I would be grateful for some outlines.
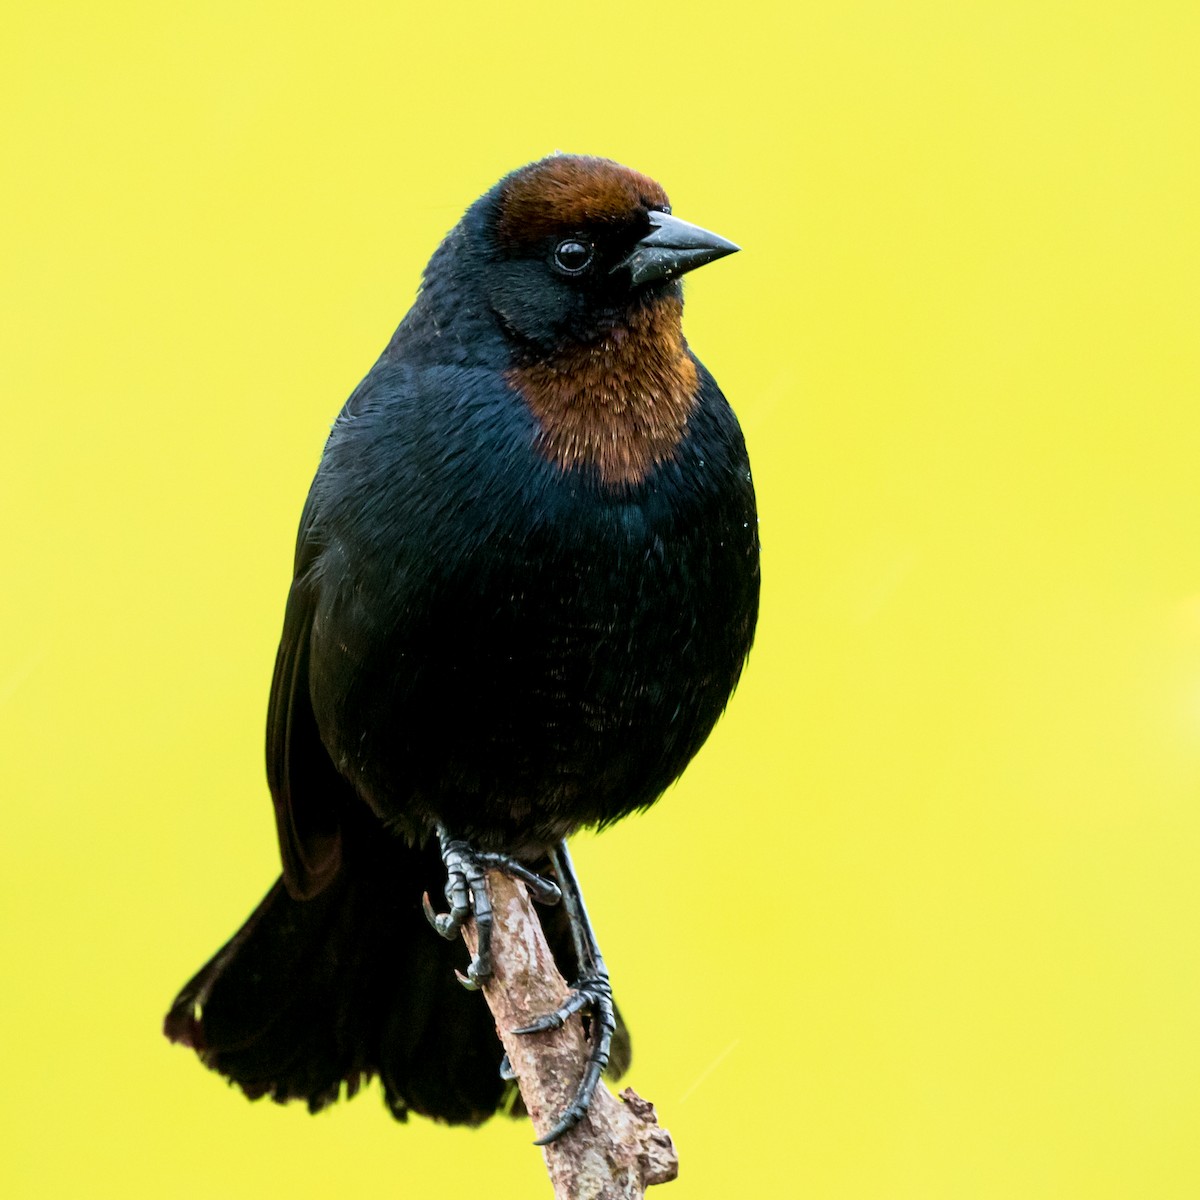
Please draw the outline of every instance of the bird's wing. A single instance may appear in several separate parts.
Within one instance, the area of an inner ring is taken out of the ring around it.
[[[336,876],[342,861],[344,801],[354,796],[350,784],[337,772],[321,740],[309,691],[310,644],[317,597],[314,567],[320,547],[314,535],[314,502],[311,494],[301,519],[297,543],[295,574],[286,607],[284,625],[276,660],[268,713],[266,753],[268,780],[274,804],[284,879],[289,894],[301,900],[322,892]]]

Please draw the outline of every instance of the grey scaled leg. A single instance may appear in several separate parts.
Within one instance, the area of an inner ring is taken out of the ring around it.
[[[580,887],[564,840],[550,854],[569,924],[580,973],[566,999],[557,1009],[514,1031],[518,1034],[529,1034],[561,1027],[573,1014],[587,1010],[590,1014],[590,1050],[582,1079],[571,1101],[555,1126],[534,1144],[545,1145],[556,1140],[580,1122],[587,1111],[608,1061],[616,1022],[609,977],[586,911]]]
[[[464,840],[452,838],[445,826],[436,826],[442,856],[447,872],[445,895],[451,911],[441,914],[435,913],[427,893],[423,898],[424,912],[432,927],[447,940],[456,939],[464,923],[474,914],[478,936],[477,952],[470,965],[466,976],[459,974],[460,981],[468,988],[476,989],[481,981],[492,974],[490,950],[493,916],[485,880],[486,870],[499,870],[525,883],[533,899],[544,904],[557,904],[562,896],[556,884],[531,871],[512,856],[494,852],[477,850]]]

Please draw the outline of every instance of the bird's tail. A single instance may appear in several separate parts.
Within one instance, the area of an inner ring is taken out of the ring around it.
[[[280,1102],[303,1098],[313,1112],[338,1098],[344,1084],[349,1097],[372,1075],[380,1076],[389,1109],[400,1120],[413,1111],[454,1123],[478,1123],[503,1103],[505,1086],[498,1073],[502,1053],[487,1006],[457,983],[453,968],[466,969],[467,955],[461,942],[449,943],[435,935],[421,914],[420,897],[428,886],[435,896],[441,863],[435,850],[413,850],[397,841],[389,846],[386,860],[346,862],[337,878],[319,895],[304,901],[292,900],[279,879],[242,927],[179,993],[165,1020],[166,1036],[194,1048],[204,1063],[236,1083],[252,1099],[267,1095]]]
[[[411,1111],[451,1123],[478,1124],[498,1110],[521,1111],[513,1086],[499,1076],[502,1049],[484,999],[461,988],[453,971],[467,969],[467,952],[460,938],[451,944],[434,934],[424,917],[419,899],[424,891],[439,896],[445,873],[435,846],[415,850],[396,840],[382,852],[366,849],[344,864],[338,876],[320,895],[298,902],[278,880],[238,932],[184,987],[166,1015],[165,1035],[193,1048],[205,1064],[233,1081],[252,1099],[267,1095],[280,1102],[302,1098],[314,1112],[378,1075],[391,1113],[403,1121]],[[564,973],[572,977],[569,933],[557,910],[542,910],[548,938]],[[618,1030],[618,1068],[628,1062],[628,1039],[623,1027]]]

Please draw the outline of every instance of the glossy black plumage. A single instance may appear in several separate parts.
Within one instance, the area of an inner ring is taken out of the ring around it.
[[[466,954],[434,937],[420,916],[420,895],[442,889],[435,822],[477,845],[536,861],[579,826],[604,824],[654,802],[700,748],[733,691],[752,641],[758,594],[758,545],[753,493],[742,435],[719,388],[677,335],[679,286],[667,271],[636,287],[621,261],[652,232],[651,214],[667,209],[657,185],[612,163],[562,156],[510,175],[472,207],[431,259],[418,300],[333,427],[303,514],[269,710],[267,761],[279,832],[284,877],[231,943],[179,995],[166,1028],[250,1093],[303,1098],[316,1108],[369,1073],[382,1076],[390,1107],[457,1121],[479,1121],[501,1104],[500,1049],[481,999],[459,991],[451,969]],[[642,414],[629,416],[629,438],[645,441],[641,455],[594,456],[586,420],[568,403],[574,362],[596,396],[643,394]],[[570,278],[548,258],[564,235],[586,238],[596,257],[590,278]],[[547,932],[568,978],[575,968],[562,918],[546,909]],[[641,364],[662,359],[657,375],[640,379]],[[679,413],[648,430],[671,401]],[[614,1065],[628,1058],[623,1031]]]

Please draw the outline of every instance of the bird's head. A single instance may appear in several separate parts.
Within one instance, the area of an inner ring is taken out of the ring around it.
[[[643,174],[604,158],[557,154],[520,168],[500,181],[470,209],[463,221],[475,251],[482,257],[482,280],[491,306],[508,332],[537,349],[559,348],[565,342],[590,343],[627,322],[630,312],[663,299],[678,298],[680,275],[739,249],[732,242],[674,216],[662,186]]]
[[[436,361],[499,368],[512,393],[520,397],[535,420],[538,452],[564,470],[590,471],[603,486],[618,489],[638,485],[675,454],[697,400],[701,375],[682,335],[680,275],[739,249],[726,239],[672,215],[665,191],[649,177],[604,158],[557,154],[513,171],[476,201],[435,252],[423,276],[421,294],[385,354],[433,355]]]

